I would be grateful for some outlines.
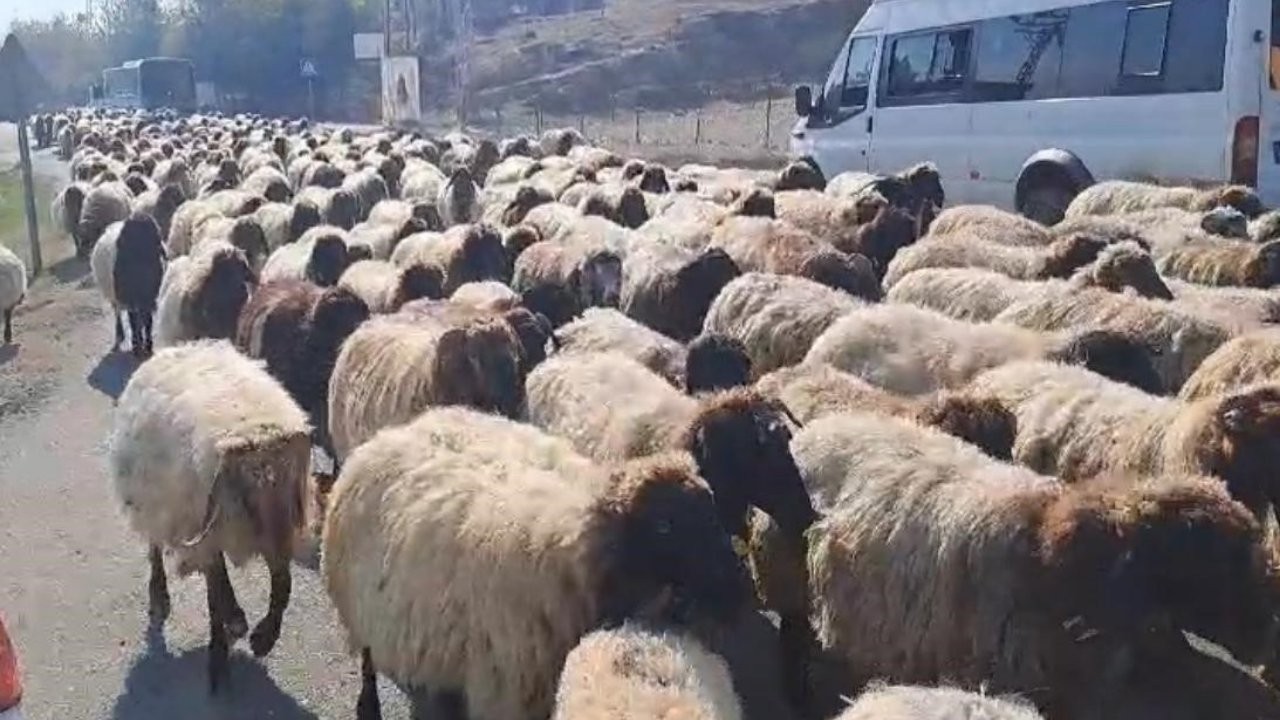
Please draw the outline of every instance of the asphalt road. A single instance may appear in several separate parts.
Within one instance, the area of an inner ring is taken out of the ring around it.
[[[129,356],[110,353],[112,322],[84,264],[71,259],[56,263],[36,282],[15,318],[15,347],[0,347],[0,612],[17,645],[26,693],[24,712],[33,720],[264,718],[352,718],[359,687],[356,663],[346,654],[344,637],[315,570],[296,566],[293,597],[275,653],[263,663],[254,659],[243,642],[234,651],[231,688],[214,699],[207,694],[205,676],[207,621],[202,578],[170,579],[174,610],[162,633],[148,631],[145,549],[118,512],[105,464],[113,404],[134,366]],[[251,623],[266,611],[268,583],[265,567],[254,565],[233,573],[233,580]],[[17,160],[13,126],[0,125],[0,165],[7,167]],[[408,718],[407,706],[395,688],[383,687],[386,718]],[[46,151],[37,154],[37,174],[64,178],[67,170]]]

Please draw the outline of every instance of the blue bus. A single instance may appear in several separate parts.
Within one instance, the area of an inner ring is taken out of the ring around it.
[[[161,58],[157,57],[128,61],[117,67],[104,70],[101,84],[94,87],[91,105],[111,108],[152,110],[169,109],[181,112],[194,112],[196,108],[196,97],[194,67],[190,60],[175,58]]]

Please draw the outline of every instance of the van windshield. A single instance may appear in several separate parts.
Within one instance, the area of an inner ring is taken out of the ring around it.
[[[1271,42],[1269,60],[1270,87],[1274,90],[1280,89],[1280,0],[1273,0],[1271,10]]]

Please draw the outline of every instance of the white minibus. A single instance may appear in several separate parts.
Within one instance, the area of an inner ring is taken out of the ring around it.
[[[1280,205],[1280,0],[874,0],[840,50],[821,90],[796,88],[796,109],[801,118],[792,132],[791,152],[812,158],[829,178],[846,170],[890,174],[923,160],[934,161],[942,176],[949,203],[987,203],[1016,210],[1044,222],[1055,222],[1076,193],[1097,180],[1139,179],[1192,184],[1234,182],[1256,186],[1269,205]]]

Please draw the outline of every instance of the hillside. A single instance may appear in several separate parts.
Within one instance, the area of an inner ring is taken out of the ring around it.
[[[838,47],[869,2],[865,0],[604,0],[603,7],[533,18],[524,4],[514,19],[495,26],[479,23],[470,61],[475,107],[495,107],[514,103],[535,105],[548,112],[598,112],[621,106],[666,109],[698,107],[713,99],[751,99],[760,96],[766,86],[817,81],[824,75]],[[443,54],[430,59],[425,77],[450,78],[453,59]],[[441,80],[438,88],[427,87],[426,98],[444,100],[450,94],[447,81]]]

